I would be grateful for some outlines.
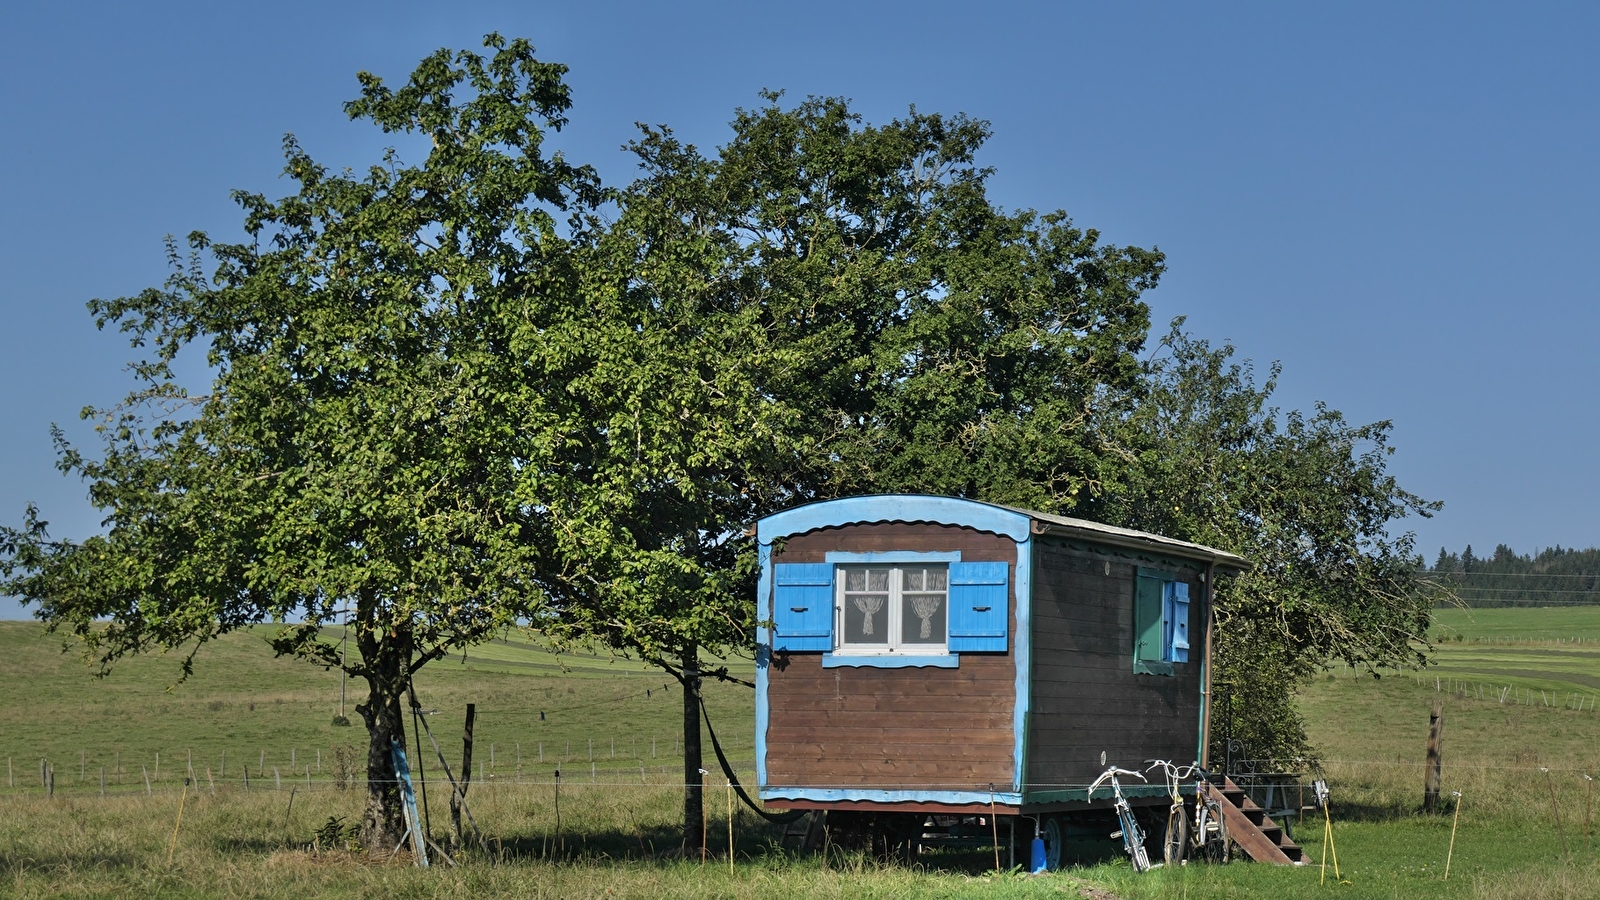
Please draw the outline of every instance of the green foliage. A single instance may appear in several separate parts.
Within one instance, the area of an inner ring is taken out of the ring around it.
[[[665,667],[686,687],[686,845],[698,845],[698,744],[693,705],[702,653],[749,648],[754,635],[756,558],[750,528],[760,516],[812,499],[876,491],[914,491],[982,496],[1058,509],[1103,478],[1108,455],[1091,424],[1106,401],[1138,378],[1136,352],[1149,323],[1138,294],[1160,276],[1160,254],[1101,246],[1095,233],[1076,230],[1063,214],[1005,213],[989,202],[975,156],[989,132],[984,122],[915,112],[881,126],[868,125],[840,99],[814,98],[789,107],[773,92],[762,107],[737,113],[730,141],[708,156],[666,130],[648,128],[632,146],[644,174],[614,195],[618,215],[580,254],[584,301],[559,328],[561,395],[578,413],[563,438],[568,468],[537,473],[555,538],[542,575],[559,612],[539,620],[540,628],[566,642],[598,641]]]
[[[333,850],[343,849],[349,852],[360,852],[356,825],[346,826],[344,823],[347,817],[330,815],[325,823],[314,830],[312,844],[314,849],[320,850],[324,849]]]
[[[565,391],[592,426],[567,438],[582,448],[547,493],[561,564],[547,567],[562,612],[544,627],[571,640],[588,636],[661,663],[681,663],[685,647],[747,647],[753,631],[754,546],[745,532],[757,517],[806,500],[873,491],[921,491],[1003,499],[1060,509],[1101,479],[1109,456],[1092,424],[1116,389],[1132,386],[1148,318],[1138,293],[1155,284],[1164,264],[1158,252],[1102,246],[1095,232],[1075,229],[1063,214],[1004,213],[984,193],[988,172],[973,162],[989,128],[978,120],[916,113],[880,126],[867,125],[842,99],[814,98],[789,107],[769,93],[764,106],[735,117],[732,139],[709,157],[664,129],[648,129],[632,146],[644,175],[615,195],[619,214],[583,257],[586,303],[568,329],[589,339],[572,343]]]
[[[537,423],[547,396],[544,380],[527,377],[523,325],[547,305],[568,303],[567,245],[557,216],[580,213],[601,197],[593,173],[542,151],[544,132],[562,126],[569,101],[561,66],[538,62],[527,43],[488,36],[488,56],[441,51],[424,60],[398,91],[366,72],[348,115],[430,141],[422,164],[407,165],[393,149],[362,174],[329,171],[287,137],[285,172],[298,191],[280,200],[237,191],[248,241],[226,245],[192,233],[187,257],[169,241],[172,274],[163,287],[89,304],[100,326],[117,326],[150,353],[135,369],[142,385],[115,409],[84,411],[99,423],[102,455],[86,456],[57,435],[62,471],[84,478],[107,530],[80,543],[51,540],[33,509],[23,528],[0,531],[0,590],[37,602],[47,623],[70,632],[103,666],[131,653],[197,646],[250,622],[298,617],[306,624],[284,629],[276,648],[331,667],[342,663],[317,632],[348,602],[358,651],[345,669],[370,685],[362,712],[370,731],[371,845],[381,845],[399,820],[388,752],[389,737],[404,736],[398,702],[419,667],[536,614],[544,598],[533,578],[546,526],[523,473],[539,466],[556,442]],[[172,362],[190,344],[205,353],[214,375],[209,393],[192,397],[173,377]]]
[[[1262,759],[1287,759],[1310,752],[1291,695],[1308,676],[1335,660],[1370,671],[1423,665],[1432,590],[1417,574],[1411,535],[1390,536],[1392,524],[1409,515],[1427,516],[1440,507],[1402,489],[1387,470],[1389,422],[1351,426],[1340,413],[1320,404],[1312,415],[1270,407],[1279,367],[1258,387],[1249,366],[1231,362],[1231,346],[1216,348],[1181,331],[1179,319],[1148,366],[1143,395],[1121,426],[1130,455],[1118,483],[1094,506],[1109,521],[1229,550],[1254,562],[1253,569],[1218,585],[1214,681],[1218,684],[1212,717],[1214,741],[1235,737]]]
[[[767,106],[737,116],[734,139],[724,146],[705,180],[724,207],[725,230],[741,238],[744,290],[766,306],[772,332],[805,354],[771,386],[772,395],[792,403],[819,445],[786,479],[794,501],[876,491],[916,491],[1014,501],[1049,510],[1062,508],[1101,480],[1108,455],[1093,425],[1108,397],[1138,378],[1136,356],[1148,328],[1148,311],[1138,296],[1156,283],[1165,265],[1160,252],[1102,245],[1095,231],[1078,229],[1063,213],[1003,212],[985,195],[989,171],[974,162],[990,128],[978,120],[911,112],[880,127],[864,123],[841,99],[811,99],[786,109],[770,94]]]

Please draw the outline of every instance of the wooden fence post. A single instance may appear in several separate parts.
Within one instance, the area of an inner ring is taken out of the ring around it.
[[[1431,709],[1425,768],[1425,791],[1423,805],[1424,810],[1428,812],[1436,812],[1439,806],[1442,770],[1442,753],[1443,707],[1442,702],[1436,700]]]

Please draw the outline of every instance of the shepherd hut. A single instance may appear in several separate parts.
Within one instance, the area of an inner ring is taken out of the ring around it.
[[[759,798],[770,807],[908,816],[919,824],[934,816],[1031,817],[1035,826],[1053,816],[1104,805],[1104,792],[1090,799],[1087,788],[1108,763],[1136,768],[1152,758],[1204,763],[1207,747],[1211,590],[1217,576],[1247,569],[1248,561],[1231,553],[1154,534],[973,500],[938,496],[888,495],[853,497],[804,505],[768,516],[756,524],[760,563],[755,746]],[[1123,785],[1134,802],[1165,803],[1166,788],[1159,783]]]

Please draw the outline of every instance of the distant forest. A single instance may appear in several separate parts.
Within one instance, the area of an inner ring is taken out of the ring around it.
[[[1470,544],[1458,555],[1441,548],[1436,562],[1427,571],[1434,580],[1451,590],[1469,607],[1546,606],[1600,604],[1600,549],[1575,550],[1557,546],[1543,550],[1534,555],[1518,555],[1507,545],[1499,544],[1490,557],[1477,557]]]

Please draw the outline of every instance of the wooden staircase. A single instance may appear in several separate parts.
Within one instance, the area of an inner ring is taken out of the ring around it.
[[[782,847],[797,854],[808,854],[816,852],[819,848],[823,839],[826,812],[822,810],[814,810],[786,825],[780,843]]]
[[[1232,779],[1225,777],[1222,789],[1211,783],[1204,784],[1208,794],[1220,804],[1228,831],[1229,838],[1253,860],[1282,865],[1306,865],[1302,848],[1293,841],[1282,827],[1271,819]]]

